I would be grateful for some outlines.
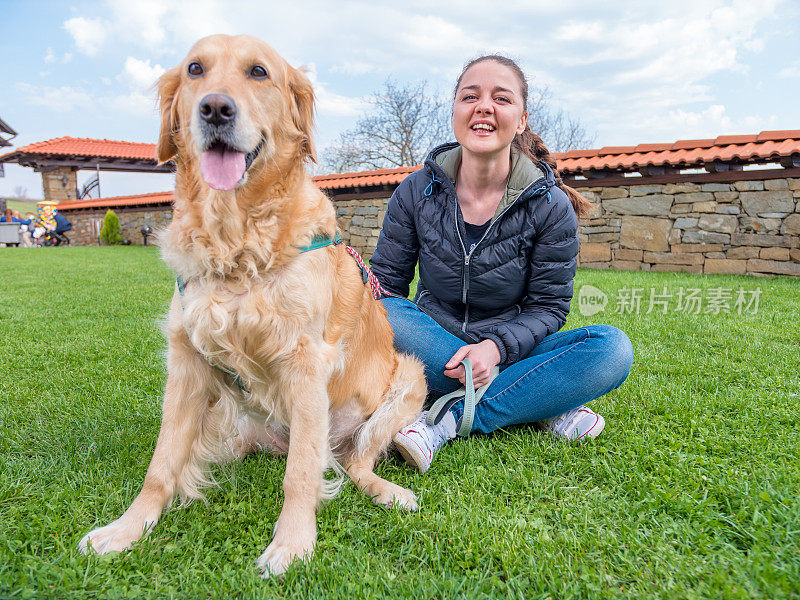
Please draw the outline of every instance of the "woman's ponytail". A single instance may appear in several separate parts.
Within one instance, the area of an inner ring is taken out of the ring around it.
[[[548,164],[554,172],[556,179],[556,184],[566,193],[570,200],[576,215],[579,219],[588,216],[592,208],[592,204],[573,188],[564,184],[558,173],[556,160],[552,156],[540,137],[531,131],[530,127],[526,125],[525,129],[521,134],[517,134],[514,139],[513,144],[516,148],[527,156],[534,162],[542,161]]]

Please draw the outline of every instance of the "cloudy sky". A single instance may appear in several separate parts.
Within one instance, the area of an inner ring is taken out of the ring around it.
[[[0,117],[19,132],[15,146],[62,136],[88,137],[154,142],[159,128],[151,84],[163,71],[177,63],[196,39],[211,33],[248,33],[266,40],[296,66],[305,66],[314,82],[318,100],[318,147],[323,148],[352,126],[364,107],[363,98],[380,88],[387,76],[400,81],[428,80],[434,89],[450,90],[465,60],[487,51],[499,51],[519,60],[534,85],[550,87],[553,103],[581,121],[596,140],[596,147],[800,128],[797,106],[800,86],[800,3],[793,0],[730,1],[676,0],[667,3],[562,0],[558,2],[520,1],[406,2],[226,0],[127,0],[85,1],[3,0],[0,48],[3,59]],[[103,196],[171,189],[169,175],[102,174]],[[41,197],[41,178],[31,170],[7,164],[5,178],[0,179],[0,195],[11,195],[17,186],[27,187],[29,195]],[[91,177],[80,172],[79,183]]]

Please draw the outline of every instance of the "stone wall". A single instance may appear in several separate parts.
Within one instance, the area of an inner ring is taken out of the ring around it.
[[[43,172],[42,173],[44,200],[49,201],[59,202],[77,199],[77,179],[76,170],[71,167],[57,167]]]
[[[337,220],[344,242],[358,251],[364,259],[369,259],[374,251],[389,201],[389,196],[381,198],[341,200],[334,200],[337,216]]]
[[[577,188],[595,207],[580,229],[580,266],[589,268],[767,275],[778,274],[800,276],[800,179],[774,179],[734,181],[730,183],[679,183]]]
[[[652,184],[635,181],[628,185],[612,185],[576,188],[594,204],[592,214],[581,222],[579,233],[581,244],[579,265],[588,268],[766,275],[800,275],[800,178],[754,179],[728,182],[698,183],[687,182]],[[368,259],[373,253],[388,205],[389,193],[376,194],[375,198],[349,196],[333,200],[344,241]],[[116,209],[126,238],[135,244],[142,244],[141,226],[146,223],[154,230],[169,223],[171,211],[167,206],[148,210],[124,208]],[[91,212],[69,211],[64,213],[73,223],[72,242],[81,245],[98,245],[97,233],[106,209]]]
[[[122,236],[135,245],[143,245],[143,238],[141,228],[145,223],[154,231],[169,224],[172,217],[172,207],[142,209],[120,208],[113,209],[119,218],[122,231]],[[99,231],[107,210],[103,209],[91,211],[63,211],[62,213],[71,223],[74,229],[67,233],[72,245],[99,245]],[[148,244],[152,244],[154,240],[152,236],[148,236]]]

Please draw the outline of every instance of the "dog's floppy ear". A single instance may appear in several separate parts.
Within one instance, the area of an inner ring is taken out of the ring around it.
[[[181,72],[178,66],[164,73],[158,80],[156,84],[158,93],[161,116],[160,132],[156,150],[157,160],[161,163],[167,162],[175,156],[178,151],[174,136],[179,128],[175,99],[181,78]]]
[[[314,124],[314,92],[313,87],[309,79],[301,70],[289,67],[289,74],[288,78],[290,91],[292,96],[292,116],[295,124],[302,136],[300,147],[301,155],[316,163],[316,155],[312,137]]]

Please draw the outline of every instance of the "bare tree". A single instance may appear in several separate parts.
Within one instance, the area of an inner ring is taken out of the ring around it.
[[[13,193],[13,197],[19,199],[27,199],[27,188],[20,185],[14,187]]]
[[[371,106],[367,113],[359,118],[354,128],[341,134],[337,142],[323,151],[323,162],[329,172],[340,172],[409,166],[422,163],[432,148],[452,138],[450,101],[427,91],[427,82],[399,84],[390,79],[385,82],[382,90],[372,95],[368,101]],[[532,88],[528,104],[530,126],[533,131],[538,133],[551,151],[558,152],[579,148],[589,148],[594,141],[594,136],[589,136],[580,121],[567,115],[562,109],[551,108],[549,88]]]
[[[368,101],[371,107],[368,113],[359,118],[354,128],[341,134],[337,143],[325,150],[324,164],[333,172],[399,167],[420,164],[434,146],[445,141],[451,137],[449,105],[435,94],[427,92],[427,82],[399,84],[388,78],[380,92],[373,94]]]
[[[569,115],[560,108],[554,108],[551,103],[551,93],[548,87],[531,89],[528,105],[529,116],[528,121],[531,130],[538,134],[551,152],[564,152],[574,149],[588,149],[594,144],[596,135],[589,135],[580,120]]]

